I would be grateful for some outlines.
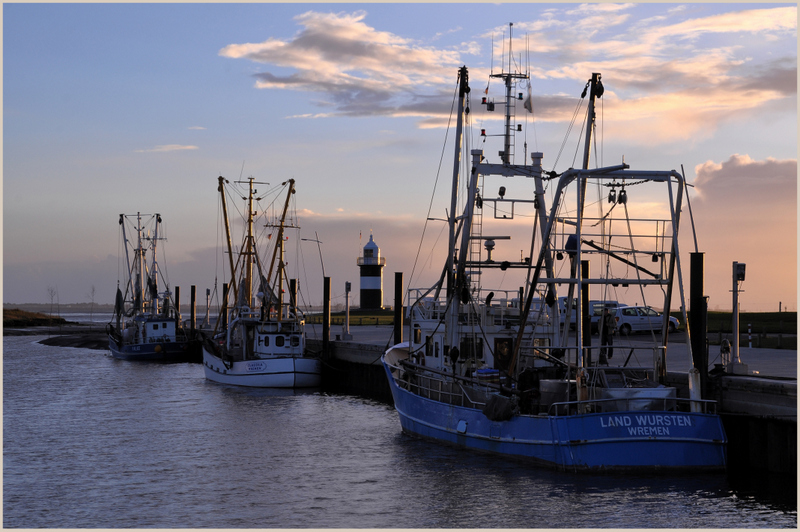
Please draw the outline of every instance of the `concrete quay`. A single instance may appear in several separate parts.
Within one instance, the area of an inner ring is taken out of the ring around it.
[[[791,350],[740,347],[740,358],[742,363],[748,366],[749,375],[797,379],[797,350]],[[332,326],[330,340],[338,345],[345,344],[358,344],[382,347],[383,351],[395,343],[393,336],[393,326],[350,326],[351,339],[345,340],[341,326]],[[670,335],[667,353],[667,369],[671,372],[687,373],[692,363],[686,343],[686,334],[679,332]],[[638,334],[627,337],[615,336],[614,355],[610,362],[621,364],[631,348],[642,348],[653,344],[648,335]],[[321,341],[322,329],[321,325],[306,325],[307,339]],[[719,362],[719,346],[711,345],[709,349],[709,366]],[[652,365],[651,359],[641,360],[641,351],[636,351],[642,365]],[[599,336],[593,336],[593,345],[599,346]],[[407,339],[408,330],[406,326],[403,339]]]

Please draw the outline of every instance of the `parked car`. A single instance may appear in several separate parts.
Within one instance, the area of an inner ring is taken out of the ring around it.
[[[647,332],[651,331],[660,332],[663,321],[662,314],[649,307],[643,306],[626,306],[617,308],[615,316],[617,320],[617,328],[621,335],[628,335],[634,332]],[[671,333],[676,331],[681,323],[675,318],[670,315],[668,330]]]

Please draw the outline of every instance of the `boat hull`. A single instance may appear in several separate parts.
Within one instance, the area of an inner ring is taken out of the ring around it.
[[[296,356],[276,357],[253,360],[239,361],[233,362],[228,368],[219,357],[211,353],[204,346],[203,351],[203,361],[205,377],[209,380],[223,384],[251,387],[268,388],[302,388],[319,387],[321,383],[321,364],[320,359]]]
[[[539,465],[564,470],[578,471],[689,470],[725,471],[726,465],[726,436],[719,416],[707,414],[666,411],[627,411],[608,413],[551,416],[547,415],[518,415],[507,421],[491,421],[478,409],[456,406],[418,396],[398,386],[393,377],[389,366],[384,363],[395,405],[404,432],[468,449],[529,460]]]
[[[132,361],[161,362],[197,362],[199,359],[196,346],[191,342],[187,341],[181,342],[158,342],[142,344],[132,344],[126,345],[118,343],[114,337],[109,334],[109,348],[113,357],[121,360]]]

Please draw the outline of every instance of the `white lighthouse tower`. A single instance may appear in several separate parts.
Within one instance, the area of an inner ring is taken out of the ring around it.
[[[369,241],[363,248],[363,256],[358,258],[357,263],[360,269],[360,308],[365,309],[383,309],[383,279],[382,274],[386,259],[380,256],[380,249],[374,241],[371,233]]]

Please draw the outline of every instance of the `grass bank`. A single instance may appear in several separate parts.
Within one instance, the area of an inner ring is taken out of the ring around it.
[[[3,327],[23,327],[46,326],[52,326],[65,325],[71,323],[63,318],[43,313],[27,311],[15,308],[13,309],[3,309]]]

